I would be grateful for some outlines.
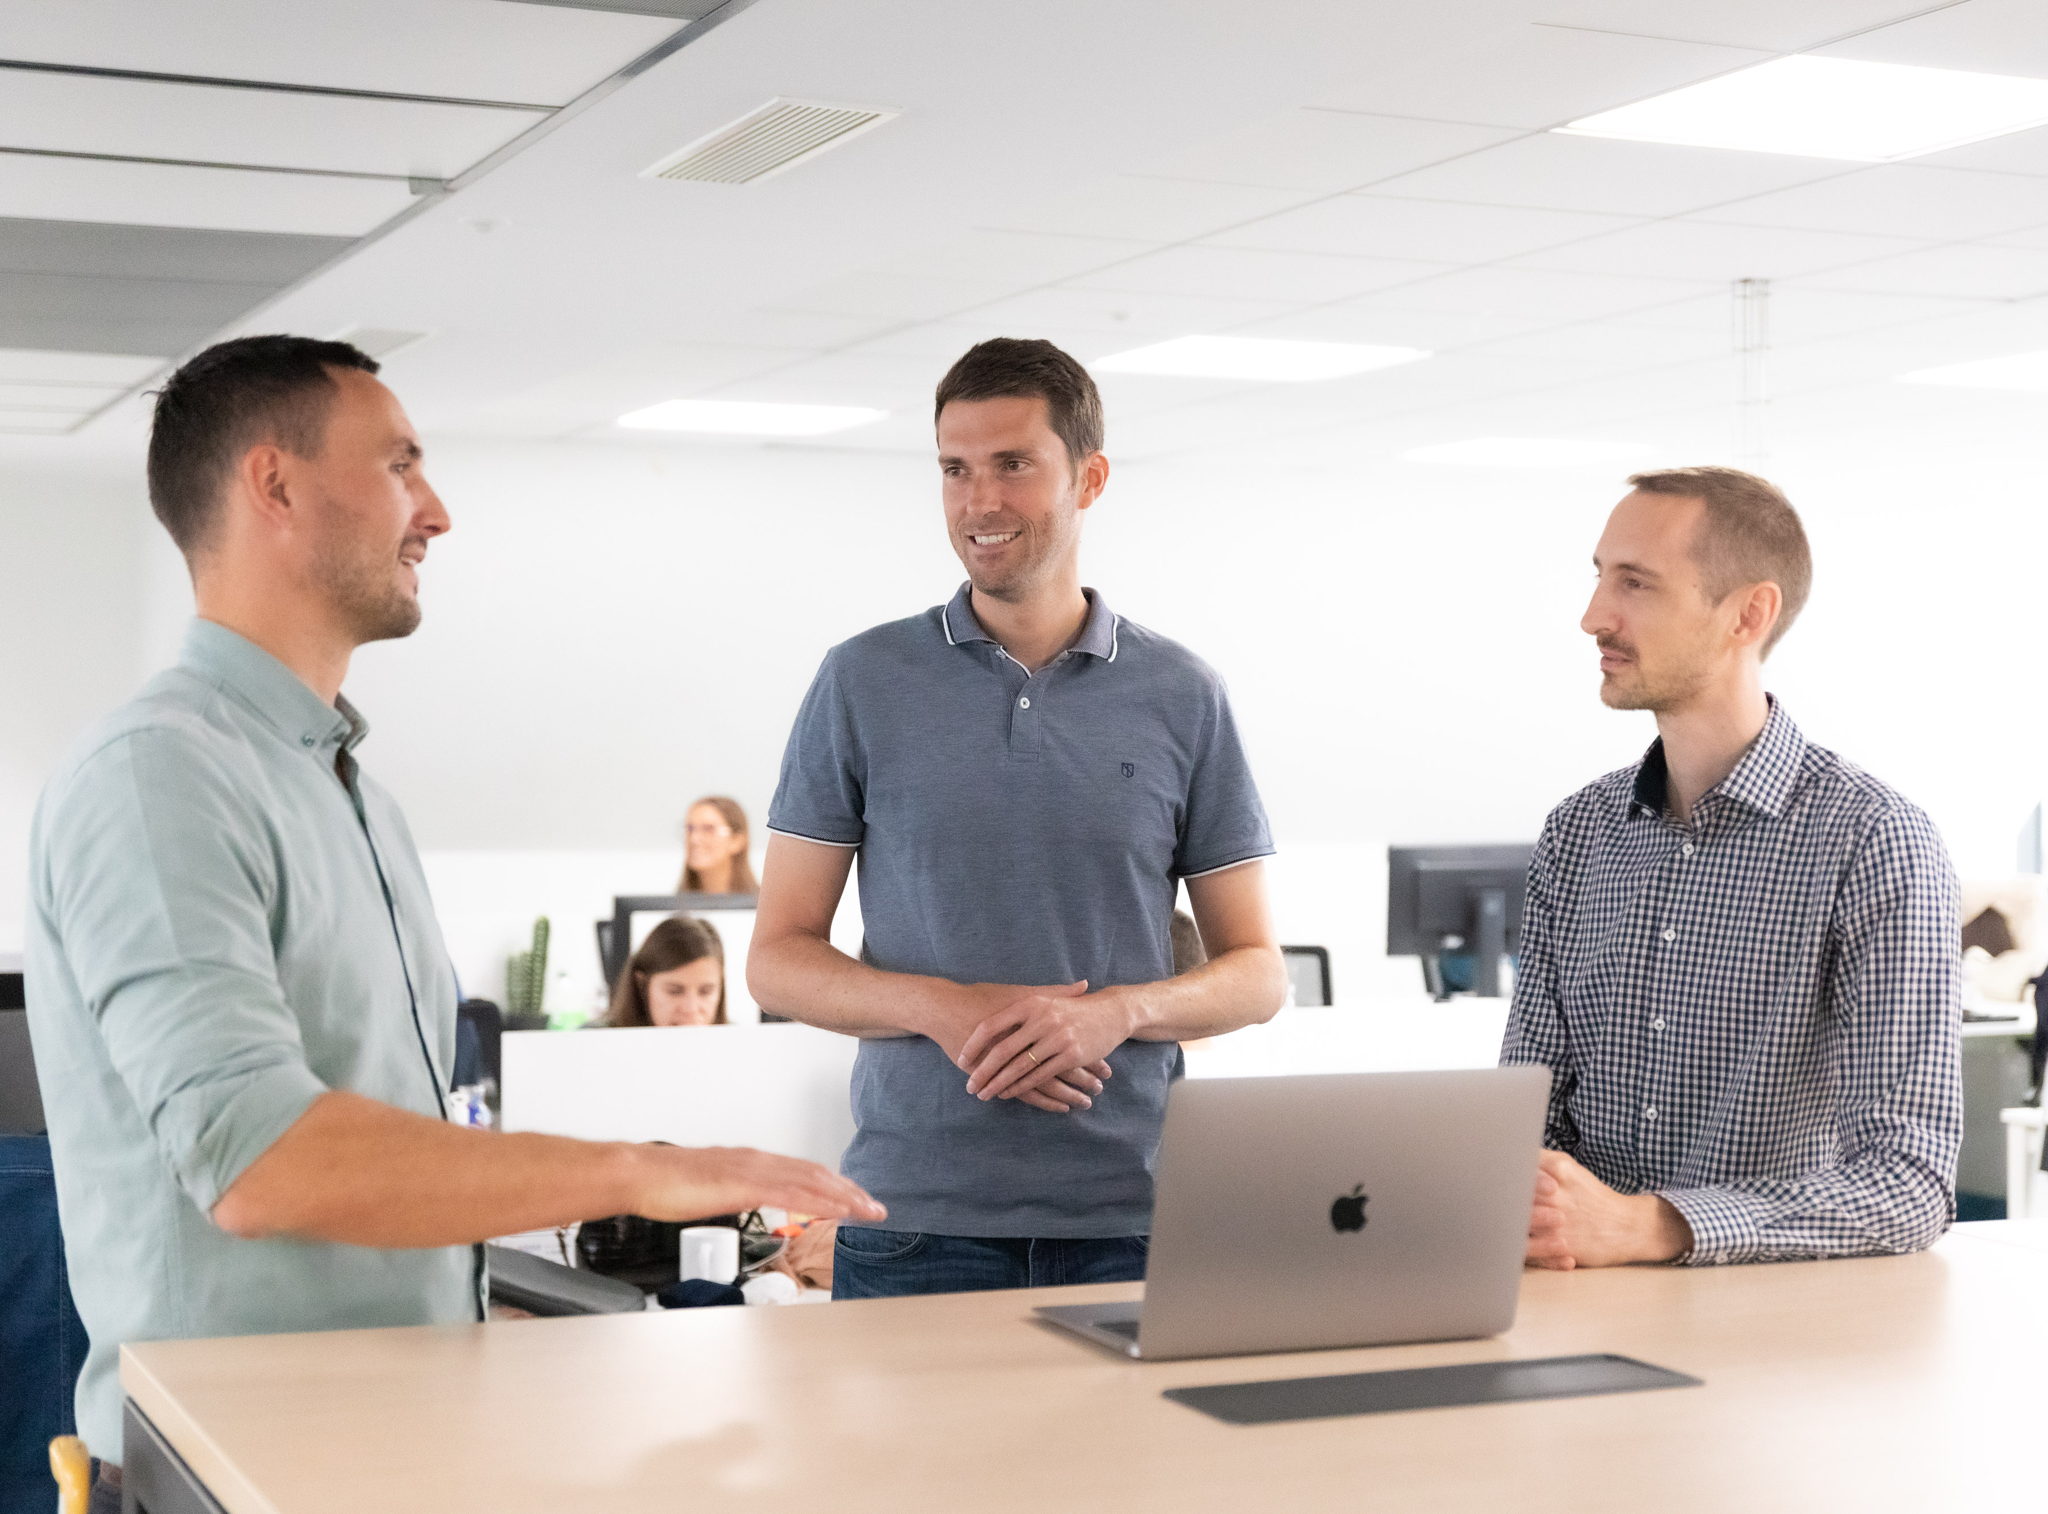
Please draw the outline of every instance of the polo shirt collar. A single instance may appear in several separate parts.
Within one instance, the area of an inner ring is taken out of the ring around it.
[[[1706,797],[1720,796],[1774,819],[1781,815],[1789,799],[1806,746],[1804,735],[1774,696],[1768,695],[1769,711],[1764,728],[1731,772]],[[1662,816],[1668,796],[1668,770],[1661,736],[1651,746],[1639,766],[1628,802],[1629,816]]]
[[[331,707],[282,662],[241,635],[217,623],[196,617],[187,629],[178,665],[241,701],[286,742],[315,751],[334,746],[353,748],[368,734],[368,724],[347,700],[339,697]]]
[[[1120,620],[1096,589],[1084,588],[1082,592],[1089,605],[1089,612],[1079,636],[1068,650],[1111,662],[1118,656]],[[949,644],[954,645],[977,641],[997,645],[996,640],[985,631],[971,610],[971,583],[964,583],[942,611],[942,625]]]

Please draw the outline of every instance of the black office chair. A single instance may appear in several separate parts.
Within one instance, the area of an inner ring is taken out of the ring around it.
[[[453,1080],[454,1087],[473,1085],[487,1080],[501,1087],[503,1013],[494,1002],[478,999],[467,999],[458,1004],[457,1054]]]

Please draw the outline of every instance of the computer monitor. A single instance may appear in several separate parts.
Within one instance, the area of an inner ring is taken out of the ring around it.
[[[1532,846],[1527,844],[1389,848],[1388,954],[1421,957],[1426,983],[1439,1000],[1450,997],[1451,987],[1442,971],[1445,956],[1468,955],[1472,961],[1470,991],[1487,998],[1500,996],[1502,959],[1517,950]]]
[[[615,896],[613,918],[597,923],[601,962],[607,989],[615,985],[636,950],[661,920],[680,914],[701,917],[718,932],[724,952],[727,1014],[732,1023],[753,1023],[781,1018],[763,1015],[747,991],[745,968],[757,906],[757,895],[700,893],[662,896]]]

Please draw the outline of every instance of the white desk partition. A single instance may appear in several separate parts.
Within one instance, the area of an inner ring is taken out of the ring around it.
[[[1271,1021],[1184,1047],[1190,1077],[1240,1077],[1322,1073],[1377,1072],[1489,1067],[1496,1066],[1508,1009],[1505,1000],[1459,999],[1440,1004],[1419,995],[1416,1000],[1284,1009]]]
[[[836,1168],[853,1131],[848,1088],[857,1039],[795,1024],[511,1032],[502,1037],[501,1127],[603,1140],[660,1141],[689,1146],[741,1145],[803,1157]]]
[[[611,1140],[661,1140],[681,1145],[747,1145],[836,1165],[852,1135],[848,1088],[857,1039],[794,1024],[513,1032],[503,1036],[502,1128]],[[1507,1009],[1502,1001],[1429,1002],[1421,999],[1359,1008],[1326,1007],[1285,1009],[1274,1021],[1186,1046],[1189,1075],[1201,1077],[1388,1071],[1493,1066]]]

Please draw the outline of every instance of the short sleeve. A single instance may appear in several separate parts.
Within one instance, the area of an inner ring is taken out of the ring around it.
[[[838,648],[825,658],[801,706],[784,753],[777,787],[769,808],[769,830],[835,846],[858,847],[865,837],[865,764],[843,682]]]
[[[177,731],[145,730],[124,735],[88,758],[38,819],[45,912],[86,1012],[95,1019],[115,1072],[129,1093],[167,1168],[193,1203],[208,1212],[237,1177],[328,1089],[309,1068],[299,1025],[276,974],[268,903],[276,894],[275,864],[262,825],[196,740]]]
[[[1211,674],[1206,691],[1207,707],[1196,749],[1174,861],[1175,874],[1183,878],[1200,876],[1273,854],[1270,827],[1244,751],[1242,740],[1223,684]]]

